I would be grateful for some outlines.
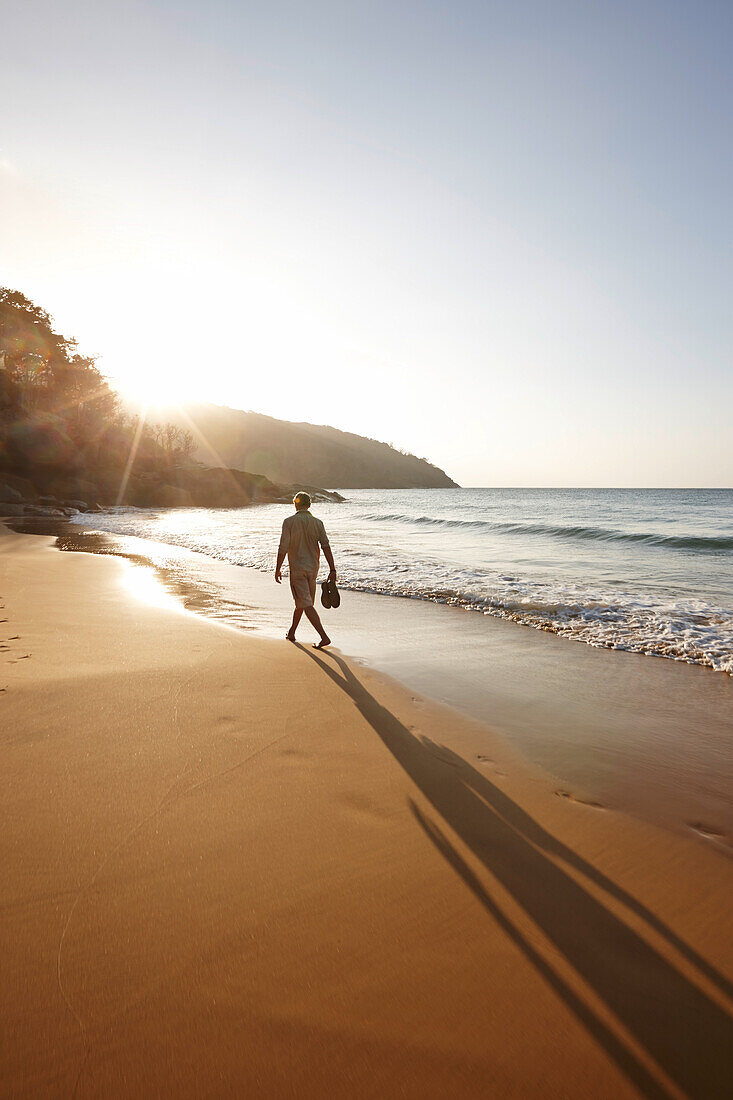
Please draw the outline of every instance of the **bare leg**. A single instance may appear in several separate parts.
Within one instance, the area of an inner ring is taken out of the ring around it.
[[[302,609],[295,609],[294,611],[291,626],[285,638],[290,641],[295,641],[295,633],[303,613]]]
[[[325,631],[317,611],[313,605],[304,609],[308,619],[318,632],[320,636],[321,640],[316,648],[322,648],[330,644],[330,640]]]

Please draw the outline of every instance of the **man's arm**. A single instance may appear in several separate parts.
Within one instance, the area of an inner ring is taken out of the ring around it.
[[[275,573],[275,579],[277,584],[281,583],[282,576],[281,571],[287,551],[289,543],[289,528],[284,521],[279,545]]]
[[[329,577],[335,581],[337,577],[336,569],[332,552],[328,538],[325,531],[325,528],[321,522],[321,531],[319,539],[325,557],[330,569]]]

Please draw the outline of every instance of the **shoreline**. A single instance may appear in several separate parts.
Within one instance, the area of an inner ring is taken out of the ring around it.
[[[733,856],[733,753],[729,750],[733,733],[733,678],[699,666],[620,651],[598,649],[522,625],[424,601],[345,591],[341,611],[325,614],[340,648],[363,667],[393,677],[411,691],[446,706],[494,730],[525,760],[553,778],[560,796],[620,811],[683,834],[693,834],[700,842]],[[181,547],[108,532],[90,534],[70,523],[59,539],[60,549],[118,555],[142,569],[151,569],[172,597],[194,612],[263,637],[281,639],[290,616],[288,586],[276,587],[268,574],[247,567],[231,565]],[[472,747],[483,750],[480,735]],[[46,528],[59,536],[57,523]]]
[[[733,1071],[733,933],[725,911],[731,895],[731,863],[712,848],[615,813],[557,797],[551,783],[483,725],[429,701],[335,653],[317,653],[133,598],[123,583],[129,567],[108,555],[61,554],[49,539],[0,532],[3,579],[3,752],[8,791],[3,804],[5,851],[3,952],[8,964],[0,995],[8,1045],[0,1080],[11,1095],[197,1096],[208,1091],[270,1095],[632,1097],[722,1096]],[[492,750],[475,752],[477,736]]]
[[[318,512],[341,547],[341,584],[346,590],[424,600],[470,610],[608,650],[652,655],[733,674],[733,576],[729,573],[733,543],[733,497],[730,493],[662,496],[645,491],[630,504],[628,517],[620,518],[618,491],[593,503],[581,493],[559,496],[533,491],[507,495],[501,492],[456,490],[445,501],[420,491],[360,492],[338,505],[324,505]],[[266,505],[244,510],[194,509],[187,513],[137,511],[96,517],[94,526],[115,536],[128,535],[172,543],[232,564],[270,570],[273,530],[288,511],[285,505]]]

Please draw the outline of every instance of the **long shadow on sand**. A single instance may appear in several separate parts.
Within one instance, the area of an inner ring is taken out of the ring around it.
[[[450,749],[416,736],[366,690],[345,661],[330,651],[321,655],[302,649],[347,695],[438,814],[493,876],[497,879],[633,1038],[685,1095],[701,1100],[729,1096],[733,1074],[733,1019],[726,1011],[578,882],[560,863],[574,870],[640,917],[728,995],[731,984],[641,904],[544,829],[493,783]],[[596,1014],[508,918],[445,833],[412,802],[411,809],[421,828],[490,914],[630,1080],[645,1097],[670,1097],[670,1091]]]

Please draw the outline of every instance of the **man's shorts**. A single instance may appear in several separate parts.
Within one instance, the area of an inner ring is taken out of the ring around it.
[[[317,572],[291,571],[290,576],[290,585],[296,609],[303,609],[314,606],[315,601]]]

